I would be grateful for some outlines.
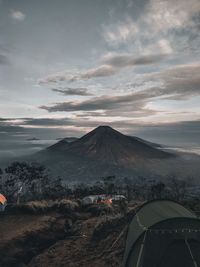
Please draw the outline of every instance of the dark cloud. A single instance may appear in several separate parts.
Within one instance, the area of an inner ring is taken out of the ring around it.
[[[200,141],[199,137],[200,133],[200,120],[195,120],[197,121],[187,121],[179,122],[154,124],[138,125],[135,130],[135,134],[143,138],[146,138],[158,143],[165,144],[169,146],[195,147],[200,147]],[[129,128],[127,132],[131,134],[134,132]]]
[[[147,75],[146,79],[144,79],[144,83],[151,82],[159,82],[161,85],[146,90],[147,94],[149,91],[149,97],[157,97],[162,96],[166,99],[177,100],[183,100],[188,99],[194,96],[200,95],[200,62],[195,64],[191,64],[173,67],[166,70],[162,72],[150,75]]]
[[[93,78],[111,76],[115,74],[125,70],[131,67],[142,65],[148,65],[157,63],[170,56],[167,54],[157,54],[143,55],[137,56],[133,55],[129,54],[131,55],[115,55],[104,57],[102,61],[103,61],[104,64],[94,69],[89,70],[86,72],[78,74],[81,78],[85,78],[89,79]]]
[[[108,56],[108,57],[104,59],[104,63],[110,65],[114,67],[121,68],[134,66],[141,65],[145,65],[157,63],[169,56],[168,54],[151,54],[149,55],[141,55],[137,57],[138,56],[132,55],[120,55]]]
[[[16,142],[20,140],[26,140],[28,136],[30,138],[34,137],[38,138],[42,140],[55,139],[58,137],[73,136],[80,136],[83,132],[82,130],[75,127],[75,121],[67,118],[61,119],[56,119],[46,118],[42,119],[32,118],[22,118],[15,121],[15,117],[11,120],[10,117],[6,122],[4,118],[2,121],[0,119],[0,137],[1,141],[11,142],[12,141]]]
[[[98,110],[111,111],[115,111],[111,113],[113,114],[118,111],[122,113],[133,111],[137,112],[141,117],[140,111],[144,111],[146,106],[148,102],[158,98],[176,100],[180,100],[187,99],[191,97],[196,95],[200,95],[200,64],[189,64],[191,65],[186,65],[174,67],[166,70],[162,72],[149,75],[146,75],[144,79],[144,83],[155,82],[159,84],[159,85],[142,90],[136,92],[123,95],[105,95],[98,97],[94,97],[88,100],[76,102],[69,102],[57,103],[52,106],[41,106],[40,108],[44,109],[50,112],[65,111],[94,111]]]
[[[58,119],[48,118],[29,118],[24,120],[23,125],[25,126],[29,125],[30,126],[44,126],[42,127],[49,126],[69,126],[73,125],[71,121],[71,119],[65,118],[61,119],[63,118]]]
[[[77,102],[70,102],[56,103],[55,105],[51,106],[41,106],[40,108],[46,110],[50,112],[63,111],[86,111],[107,110],[117,110],[119,109],[124,110],[129,109],[127,110],[137,111],[144,108],[146,103],[144,99],[146,95],[146,94],[141,93],[137,94],[131,93],[132,94],[120,95],[105,95],[98,97],[94,97],[88,100]]]
[[[89,96],[93,95],[91,92],[90,94],[87,88],[69,88],[61,89],[53,88],[52,91],[60,93],[64,95],[74,95],[85,96]]]

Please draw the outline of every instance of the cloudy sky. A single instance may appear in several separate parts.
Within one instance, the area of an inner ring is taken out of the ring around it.
[[[1,142],[0,149],[5,149],[8,143],[11,148],[15,142],[35,137],[46,140],[69,136],[80,136],[98,125],[107,124],[123,132],[166,144],[200,146],[200,56],[200,0],[55,0],[0,0],[0,134]]]

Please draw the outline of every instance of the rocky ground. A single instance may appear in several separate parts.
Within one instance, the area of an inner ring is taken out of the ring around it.
[[[120,267],[122,262],[128,225],[135,212],[135,209],[143,203],[136,201],[130,203],[125,211],[121,209],[120,205],[98,204],[85,204],[81,201],[61,200],[63,201],[34,202],[18,205],[9,206],[6,212],[0,215],[0,267],[22,267],[26,266],[33,267],[59,266],[76,267]],[[185,201],[181,204],[193,210],[198,214],[200,205],[200,200],[194,200],[190,201]]]
[[[116,267],[121,265],[125,244],[127,227],[130,216],[121,212],[118,205],[99,204],[85,205],[81,202],[66,201],[60,202],[42,203],[30,203],[18,206],[11,206],[5,214],[0,215],[0,266],[29,266],[33,267],[58,266],[65,266],[72,267],[85,266],[89,267],[98,266],[102,266],[106,267],[111,266]],[[139,203],[135,203],[129,209],[129,215],[134,207]]]

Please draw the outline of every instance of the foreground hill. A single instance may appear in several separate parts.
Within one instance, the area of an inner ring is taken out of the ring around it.
[[[135,213],[135,210],[141,206],[143,202],[134,200],[128,203],[126,213],[121,213],[120,206],[116,204],[112,205],[104,203],[98,204],[86,204],[79,200],[68,200],[64,199],[59,201],[38,201],[9,206],[7,208],[7,212],[1,214],[0,235],[1,240],[0,245],[0,266],[10,266],[49,267],[62,266],[77,267],[81,266],[86,267],[112,267],[121,266],[124,252],[128,226]],[[196,200],[184,200],[182,204],[195,212],[199,210],[200,201]]]
[[[123,236],[117,243],[116,241],[121,231],[127,228],[127,221],[122,214],[119,213],[119,208],[105,204],[97,205],[89,205],[79,201],[61,200],[62,201],[36,202],[32,202],[19,205],[13,205],[12,209],[1,216],[0,233],[1,242],[0,245],[0,266],[27,266],[32,267],[59,266],[80,267],[105,266],[105,267],[121,265],[125,243],[125,231],[123,231]],[[109,225],[105,224],[105,213],[109,219]]]
[[[99,126],[99,127],[80,138],[74,141],[70,142],[64,139],[36,154],[33,159],[38,161],[49,167],[55,175],[62,175],[67,180],[80,180],[84,181],[89,180],[87,182],[107,175],[126,176],[137,176],[143,174],[149,170],[148,164],[155,160],[158,161],[164,161],[175,157],[174,155],[163,150],[156,144],[151,143],[136,137],[127,136],[115,130],[108,126]],[[148,166],[146,170],[144,166]]]

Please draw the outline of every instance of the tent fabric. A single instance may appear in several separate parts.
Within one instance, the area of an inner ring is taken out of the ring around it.
[[[88,203],[95,203],[99,198],[104,201],[108,200],[109,199],[117,201],[124,199],[126,199],[125,196],[121,195],[109,195],[101,194],[99,195],[93,195],[84,197],[83,200],[87,202]]]
[[[1,194],[0,195],[0,202],[3,206],[6,201],[7,201],[5,197]]]
[[[93,203],[95,202],[95,198],[91,196],[86,196],[88,197],[84,197],[83,200],[88,203],[88,204]]]
[[[152,201],[145,204],[137,211],[130,224],[127,237],[123,263],[123,267],[134,267],[164,266],[168,267],[179,266],[186,266],[188,267],[193,266],[191,262],[191,257],[185,244],[185,240],[189,240],[189,243],[195,248],[194,251],[198,251],[197,247],[200,249],[200,220],[191,212],[176,202],[167,200],[161,200],[157,201]],[[140,254],[145,231],[146,235],[144,247],[142,251],[141,261],[137,265],[137,261]],[[180,259],[186,249],[187,252],[185,260],[182,256],[183,259],[181,264],[178,263],[178,259]],[[195,252],[199,261],[200,263],[200,256]],[[176,252],[177,256],[171,252],[177,250]],[[199,232],[195,232],[198,228]],[[165,263],[170,260],[170,263]],[[173,258],[175,263],[173,265]]]

